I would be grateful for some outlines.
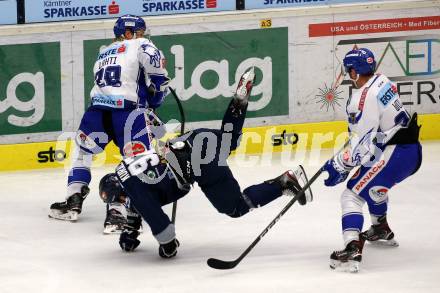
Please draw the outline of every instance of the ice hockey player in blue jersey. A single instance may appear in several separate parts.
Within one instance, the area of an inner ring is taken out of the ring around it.
[[[328,186],[333,186],[345,181],[352,169],[357,168],[354,174],[347,183],[347,187],[341,197],[343,238],[345,245],[345,249],[341,251],[334,251],[330,257],[330,267],[352,272],[359,271],[362,255],[362,251],[365,241],[373,243],[394,246],[398,246],[395,236],[387,221],[388,193],[391,188],[416,172],[421,165],[422,155],[422,149],[419,140],[419,127],[417,123],[417,113],[411,116],[405,109],[398,94],[396,86],[383,74],[375,73],[376,63],[373,53],[365,48],[348,51],[343,61],[344,68],[357,90],[349,99],[346,106],[350,135],[350,141],[347,147],[333,159],[328,161],[324,168],[330,174],[324,183]],[[361,233],[364,220],[362,212],[362,206],[367,203],[372,225],[368,230]]]
[[[203,192],[218,212],[235,218],[243,216],[251,210],[265,205],[284,194],[294,195],[302,188],[297,179],[303,177],[290,170],[273,179],[245,188],[242,192],[226,161],[231,151],[237,148],[242,131],[248,103],[248,98],[253,85],[255,75],[253,67],[243,74],[239,81],[235,96],[229,104],[223,118],[221,129],[196,129],[176,138],[169,140],[165,147],[164,158],[159,157],[154,151],[125,159],[116,167],[116,173],[124,193],[128,195],[130,202],[148,224],[159,245],[159,256],[166,258],[175,257],[179,243],[176,237],[175,227],[163,210],[163,206],[179,199],[188,193],[193,183],[197,182]],[[119,244],[124,251],[133,251],[139,244],[137,227],[127,225],[126,230],[120,235]],[[312,200],[311,193],[308,192],[298,200],[303,205]]]
[[[115,38],[111,44],[101,48],[93,68],[95,83],[90,95],[91,99],[91,104],[84,114],[75,138],[76,151],[72,159],[72,167],[69,174],[66,201],[51,204],[49,216],[57,219],[75,221],[81,212],[83,202],[89,192],[88,186],[91,180],[90,168],[93,156],[102,152],[107,144],[112,141],[117,145],[123,157],[130,157],[150,150],[151,133],[146,131],[147,125],[146,108],[155,109],[161,105],[168,92],[168,85],[169,79],[164,68],[164,58],[152,41],[144,37],[145,31],[149,32],[143,19],[132,15],[125,15],[118,18],[113,29]],[[118,212],[118,208],[112,211],[111,205],[108,210],[105,226],[115,226],[111,223],[112,215]]]

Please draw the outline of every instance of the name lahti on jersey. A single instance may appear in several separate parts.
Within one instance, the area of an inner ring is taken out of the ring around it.
[[[366,155],[369,158],[368,154],[372,154],[374,145],[378,142],[384,144],[401,128],[408,125],[410,116],[404,108],[397,91],[396,87],[386,76],[379,74],[375,74],[367,83],[352,95],[348,101],[346,110],[348,116],[349,130],[353,137],[350,142],[350,154],[345,156],[344,160],[347,165],[358,166]]]
[[[94,66],[94,74],[95,84],[90,94],[93,106],[104,108],[123,109],[132,108],[139,104],[148,107],[148,92],[147,88],[157,80],[163,80],[166,76],[166,72],[163,66],[163,57],[161,53],[150,40],[142,38],[141,39],[127,40],[113,43],[108,46],[101,48]]]

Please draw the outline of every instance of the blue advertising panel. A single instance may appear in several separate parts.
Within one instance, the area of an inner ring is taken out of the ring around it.
[[[254,9],[269,8],[292,7],[299,7],[310,6],[325,5],[345,3],[365,3],[372,2],[387,1],[385,0],[245,0],[245,9]]]
[[[0,0],[0,25],[5,24],[17,24],[17,7],[16,0]]]
[[[142,16],[172,14],[221,11],[230,10],[235,10],[236,4],[236,0],[35,0],[29,1],[25,1],[25,23],[38,22],[65,21],[70,20],[109,18],[117,17],[126,14],[132,14]]]

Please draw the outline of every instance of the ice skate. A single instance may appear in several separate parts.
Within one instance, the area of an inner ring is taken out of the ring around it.
[[[357,273],[360,269],[360,264],[362,260],[362,251],[364,243],[364,239],[360,238],[362,240],[354,240],[349,243],[344,250],[338,251],[334,251],[330,256],[330,268],[332,269],[339,270],[352,273]]]
[[[385,246],[396,247],[400,244],[395,240],[395,236],[393,232],[390,228],[387,222],[386,215],[385,215],[378,218],[379,224],[373,225],[366,231],[362,232],[361,234],[366,240],[372,244],[381,246]]]
[[[127,223],[127,219],[122,213],[115,209],[111,208],[107,210],[106,220],[105,218],[103,234],[119,234],[123,231],[125,226]]]
[[[265,183],[272,184],[277,184],[281,187],[283,195],[291,196],[295,196],[302,188],[298,181],[297,177],[295,175],[294,171],[290,170],[288,170],[279,176],[273,179],[265,181],[267,182]],[[307,198],[305,193],[303,193],[298,199],[298,201],[301,205],[305,205],[307,202],[312,200],[312,198],[311,197]]]
[[[238,84],[235,94],[234,98],[239,101],[243,103],[247,103],[249,97],[254,83],[255,81],[255,76],[254,67],[252,67],[242,75]]]
[[[62,220],[71,221],[77,221],[78,217],[82,210],[82,204],[89,192],[89,188],[86,186],[81,187],[81,193],[76,193],[70,196],[66,201],[53,203],[50,207],[50,212],[48,216],[51,218]]]
[[[234,94],[234,98],[232,104],[233,110],[237,115],[241,115],[248,104],[248,100],[255,81],[255,76],[254,67],[252,67],[242,75],[240,79],[236,90]]]

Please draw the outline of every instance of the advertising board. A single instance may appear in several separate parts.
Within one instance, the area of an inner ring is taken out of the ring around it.
[[[0,69],[0,112],[0,135],[36,133],[56,131],[60,131],[62,127],[61,102],[61,76],[60,53],[60,45],[57,41],[56,42],[40,43],[9,45],[0,45]]]
[[[0,0],[0,25],[7,24],[17,24],[17,4],[16,0]]]
[[[113,18],[128,14],[132,14],[142,16],[189,13],[235,10],[236,5],[235,0],[103,0],[34,0],[30,1],[25,1],[25,23],[90,19]]]
[[[386,0],[245,0],[245,9],[258,9],[271,8],[294,7],[299,7],[327,5],[347,3],[366,3],[371,2],[388,1]],[[394,0],[387,0],[392,1]]]
[[[169,76],[172,80],[171,84],[182,101],[186,114],[186,122],[221,120],[236,87],[239,78],[250,66],[255,66],[258,78],[250,99],[248,110],[248,117],[265,117],[285,115],[289,115],[288,86],[288,36],[288,29],[283,27],[266,30],[262,29],[200,33],[154,36],[153,40],[157,47],[161,49],[167,58],[167,67]],[[85,40],[84,45],[84,72],[89,74],[84,75],[86,107],[89,103],[89,94],[94,82],[91,72],[100,46],[111,42],[111,40]],[[165,120],[175,118],[176,106],[172,97],[168,97],[166,103],[158,109]]]

